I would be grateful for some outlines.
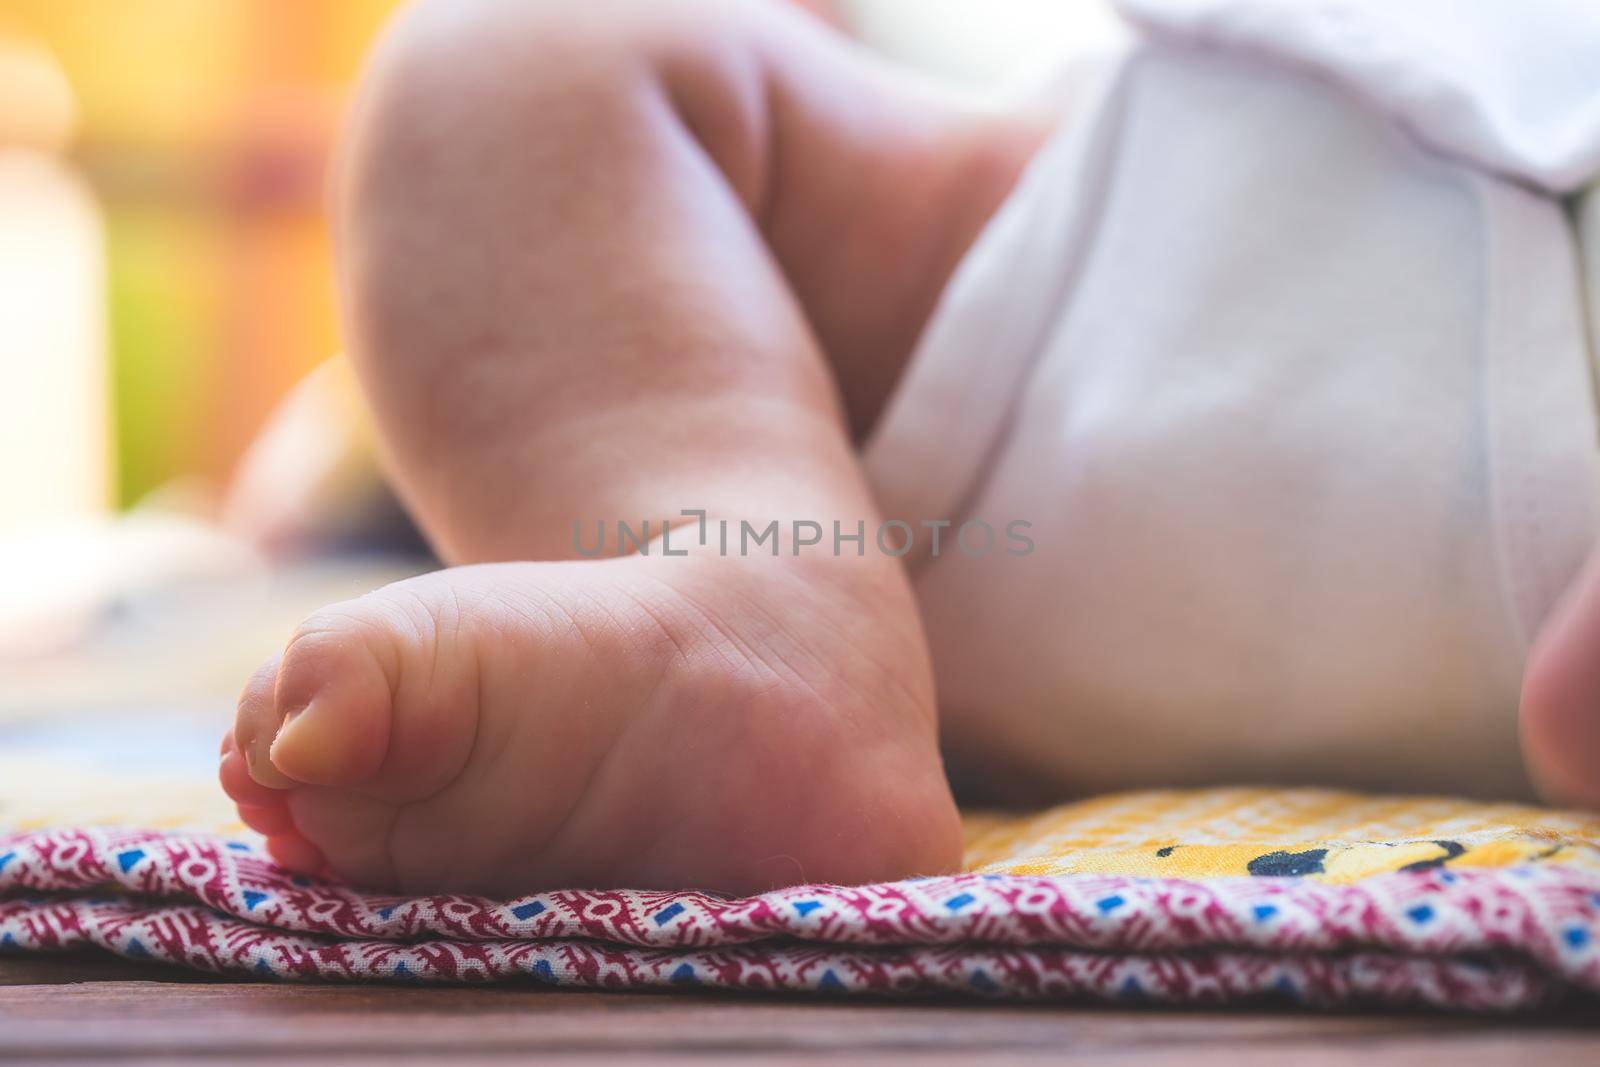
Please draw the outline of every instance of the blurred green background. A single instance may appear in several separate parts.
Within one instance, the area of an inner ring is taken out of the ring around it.
[[[0,0],[0,47],[8,50],[12,77],[0,80],[0,105],[13,145],[52,153],[92,192],[103,233],[102,283],[110,398],[104,490],[114,504],[128,505],[174,477],[217,485],[225,476],[267,411],[297,377],[338,348],[328,242],[321,208],[327,159],[334,130],[360,59],[395,0]],[[26,64],[55,62],[71,96],[65,118],[58,92]]]
[[[273,407],[296,380],[339,348],[323,199],[331,147],[364,53],[399,0],[0,0],[0,384],[0,533],[38,522],[74,521],[130,506],[160,487],[186,499],[184,510],[209,515],[234,465]],[[1110,19],[1103,0],[788,0],[802,4],[888,53],[938,75],[992,82],[1105,35]]]

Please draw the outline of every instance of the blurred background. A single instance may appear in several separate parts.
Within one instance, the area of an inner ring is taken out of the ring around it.
[[[0,255],[0,352],[5,362],[0,527],[135,504],[161,488],[187,488],[198,506],[219,491],[270,410],[294,382],[339,348],[322,193],[328,158],[347,96],[365,52],[397,0],[0,0]],[[814,0],[808,4],[879,47],[925,69],[971,81],[996,81],[1045,61],[1067,35],[1104,37],[1110,21],[1098,0]]]
[[[0,712],[36,718],[68,706],[227,706],[251,666],[281,643],[305,612],[430,565],[424,554],[367,543],[307,559],[261,536],[263,503],[285,464],[323,463],[350,443],[280,410],[278,438],[269,449],[250,447],[291,389],[340,348],[323,192],[332,147],[360,62],[397,0],[0,0]],[[1052,65],[1063,52],[1111,43],[1119,33],[1102,0],[794,0],[891,56],[936,75],[1002,90]],[[334,381],[300,405],[359,409],[350,384]],[[348,506],[371,488],[340,481],[335,470],[327,493],[334,506]]]

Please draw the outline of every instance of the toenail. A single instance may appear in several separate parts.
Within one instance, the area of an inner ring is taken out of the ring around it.
[[[279,725],[269,746],[268,753],[270,759],[277,750],[279,745],[291,731],[292,724],[299,719],[304,708],[286,714]]]
[[[247,750],[244,754],[245,761],[251,778],[270,788],[279,788],[271,782],[262,782],[261,774],[273,780],[282,780],[283,776],[271,762],[270,758],[263,759],[260,754],[252,750]]]

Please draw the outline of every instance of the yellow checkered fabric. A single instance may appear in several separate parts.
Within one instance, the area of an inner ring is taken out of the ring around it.
[[[1310,789],[1229,788],[1186,791],[1148,791],[1109,795],[1029,813],[968,812],[966,867],[977,872],[1037,875],[1089,873],[1194,878],[1266,874],[1307,876],[1330,882],[1346,882],[1419,864],[1482,867],[1551,861],[1600,867],[1600,816],[1509,804],[1493,804],[1438,797],[1376,796]],[[244,833],[225,797],[208,774],[149,776],[115,773],[28,753],[0,754],[0,832],[97,825]]]
[[[1417,865],[1488,867],[1551,861],[1600,867],[1600,816],[1510,804],[1493,804],[1441,797],[1376,796],[1310,789],[1231,789],[1149,791],[1105,796],[1025,815],[968,814],[966,866],[979,872],[1040,875],[1094,873],[1206,879],[1264,873],[1300,875],[1341,883]]]

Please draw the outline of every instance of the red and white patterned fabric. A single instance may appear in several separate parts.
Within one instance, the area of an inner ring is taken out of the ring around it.
[[[0,952],[64,950],[89,946],[209,971],[290,979],[479,982],[521,979],[588,988],[622,989],[682,985],[742,990],[901,995],[943,993],[1026,999],[1107,999],[1219,1004],[1267,998],[1311,1005],[1374,1003],[1472,1010],[1529,1010],[1573,997],[1600,1002],[1600,871],[1562,864],[1401,871],[1347,884],[1269,877],[1196,880],[1089,874],[1046,876],[967,874],[860,887],[803,886],[738,900],[685,892],[556,891],[501,902],[461,896],[387,897],[288,874],[249,841],[213,835],[89,828],[0,835]]]

